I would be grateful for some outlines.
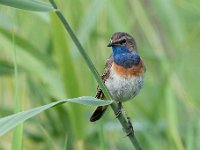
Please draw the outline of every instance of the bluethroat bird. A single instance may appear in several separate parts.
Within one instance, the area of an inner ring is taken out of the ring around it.
[[[126,33],[122,32],[117,32],[112,35],[110,42],[107,46],[112,48],[113,53],[108,59],[105,66],[104,72],[102,76],[102,79],[112,96],[114,100],[118,102],[119,108],[120,112],[121,110],[122,105],[121,103],[134,98],[139,92],[143,85],[144,81],[144,74],[146,70],[145,66],[142,60],[137,51],[136,43],[133,37]],[[93,113],[90,119],[91,122],[93,122],[100,119],[106,110],[108,106],[100,106],[96,108],[96,109]],[[96,98],[101,99],[105,99],[105,97],[100,87],[98,85],[96,94]]]

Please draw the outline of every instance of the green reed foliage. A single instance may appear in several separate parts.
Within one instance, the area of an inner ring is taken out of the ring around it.
[[[144,86],[140,93],[135,99],[124,104],[125,109],[131,117],[136,134],[144,149],[166,150],[171,149],[200,149],[199,141],[200,137],[199,110],[200,105],[199,100],[199,79],[200,72],[198,68],[200,55],[199,50],[199,41],[200,31],[199,20],[200,12],[198,7],[200,3],[198,0],[184,1],[162,1],[158,0],[152,1],[127,0],[123,1],[75,0],[62,1],[56,0],[60,10],[68,20],[71,26],[97,68],[101,73],[106,60],[109,56],[111,52],[106,46],[112,33],[118,31],[123,31],[132,34],[136,40],[139,54],[143,59],[147,68]],[[17,28],[14,32],[15,36],[15,44],[17,52],[18,75],[20,80],[19,91],[23,90],[24,109],[28,109],[47,104],[71,94],[66,89],[66,81],[62,68],[58,53],[55,47],[55,37],[52,31],[52,15],[58,22],[54,12],[51,16],[47,14],[24,11],[0,5],[0,12],[0,84],[0,116],[3,117],[13,113],[15,108],[13,101],[14,97],[13,54],[12,27]],[[131,149],[132,146],[123,133],[121,127],[113,117],[113,113],[108,111],[102,121],[104,133],[98,128],[99,122],[91,124],[88,120],[93,110],[92,108],[82,107],[83,114],[78,116],[85,120],[81,129],[83,131],[79,140],[75,139],[74,132],[70,124],[70,112],[69,103],[44,112],[38,117],[34,117],[24,124],[23,141],[23,147],[27,149],[33,148],[42,149],[60,149],[64,148],[73,149],[75,145],[82,145],[82,148],[89,149]],[[80,68],[74,67],[75,77],[72,79],[78,81],[78,85],[79,92],[76,97],[82,95],[94,95],[96,88],[96,82],[90,71],[81,56],[76,49],[68,35],[62,31],[66,41],[65,50],[69,52],[73,65],[77,66],[81,64]],[[8,149],[12,142],[11,133],[2,135],[0,142],[0,149]],[[79,118],[73,118],[77,123],[79,123]],[[20,87],[23,80],[24,87]],[[13,22],[12,16],[16,16]],[[61,46],[64,41],[60,41]]]

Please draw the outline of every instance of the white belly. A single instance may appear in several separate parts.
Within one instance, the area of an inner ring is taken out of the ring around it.
[[[144,75],[131,77],[126,77],[118,76],[115,72],[114,74],[114,70],[111,69],[110,75],[108,79],[107,79],[105,83],[113,98],[117,101],[123,102],[133,98],[134,97],[138,94],[140,90],[143,85],[144,79]]]

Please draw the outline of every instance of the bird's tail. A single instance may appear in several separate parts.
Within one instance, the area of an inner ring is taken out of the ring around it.
[[[91,122],[94,122],[98,120],[102,117],[108,106],[98,106],[93,113],[90,119]]]

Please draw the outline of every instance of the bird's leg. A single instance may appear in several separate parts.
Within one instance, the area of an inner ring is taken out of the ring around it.
[[[128,123],[129,127],[129,131],[127,132],[127,136],[129,136],[134,133],[133,127],[131,121],[131,120],[127,113],[126,114],[125,108],[124,110],[122,104],[120,104],[121,106],[121,111],[123,108],[124,113]]]
[[[134,133],[133,127],[129,116],[127,114],[125,110],[124,110],[121,102],[119,102],[118,105],[118,109],[116,113],[115,114],[117,119],[122,112],[122,108],[123,110],[125,115],[129,126],[129,131],[127,132],[127,136],[129,136]]]
[[[126,112],[124,108],[123,110],[125,115],[129,126],[129,130],[126,135],[128,136],[132,134],[134,131],[133,130],[133,126],[131,122],[131,119]]]
[[[130,117],[127,116],[127,119],[129,127],[129,131],[127,132],[127,136],[130,136],[131,134],[135,134],[134,133],[133,127],[131,122]]]
[[[118,102],[118,108],[117,112],[115,112],[116,117],[117,119],[122,112],[122,103],[120,102]]]

